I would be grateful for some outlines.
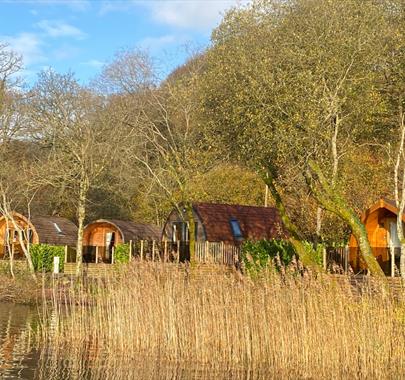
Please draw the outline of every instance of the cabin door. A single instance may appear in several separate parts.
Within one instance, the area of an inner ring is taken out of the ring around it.
[[[390,231],[389,246],[392,248],[400,248],[400,242],[398,236],[396,222],[390,222]]]
[[[390,221],[390,237],[389,242],[390,252],[390,256],[394,253],[394,262],[392,262],[392,257],[390,257],[390,260],[391,265],[390,272],[392,276],[395,270],[395,265],[398,269],[400,266],[400,260],[401,244],[399,238],[398,238],[396,221],[392,221],[391,223]],[[392,252],[393,249],[394,252]]]
[[[111,263],[112,259],[112,256],[115,243],[115,232],[107,232],[106,234],[105,241],[105,245],[106,249],[105,254],[106,257],[105,258],[108,263]]]

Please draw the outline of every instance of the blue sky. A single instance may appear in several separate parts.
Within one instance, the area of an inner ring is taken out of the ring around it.
[[[73,71],[81,82],[85,84],[97,75],[104,64],[112,60],[115,53],[121,49],[140,47],[148,50],[162,71],[166,73],[183,62],[187,55],[187,50],[199,48],[208,45],[211,31],[221,21],[221,15],[225,10],[238,3],[238,0],[184,0],[140,1],[128,0],[124,1],[80,0],[65,1],[61,0],[0,0],[0,41],[9,43],[10,47],[22,55],[24,60],[24,75],[29,83],[34,83],[38,71],[50,67],[60,72]]]

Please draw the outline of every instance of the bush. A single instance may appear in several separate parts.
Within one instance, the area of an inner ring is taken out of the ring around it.
[[[53,258],[57,256],[60,258],[59,263],[59,271],[62,272],[64,264],[64,257],[65,253],[64,250],[64,246],[54,246],[46,244],[32,244],[30,247],[30,252],[34,267],[35,271],[42,272],[53,272]]]
[[[296,252],[290,242],[282,240],[277,240],[273,239],[271,240],[247,241],[242,245],[242,257],[246,270],[251,274],[259,272],[271,265],[274,258],[278,255],[280,258],[282,264],[286,266],[290,263]]]
[[[114,252],[114,263],[128,263],[130,258],[130,247],[129,243],[121,243],[116,246]]]
[[[280,260],[280,264],[284,266],[288,266],[296,253],[294,247],[289,241],[271,239],[273,240],[246,241],[242,247],[242,257],[246,270],[250,275],[258,273],[264,269],[272,266],[274,258],[278,255]],[[322,265],[324,245],[320,244],[316,246],[312,243],[305,240],[303,243],[306,249],[315,252],[315,261],[320,265]],[[281,269],[277,264],[274,269],[279,270]]]

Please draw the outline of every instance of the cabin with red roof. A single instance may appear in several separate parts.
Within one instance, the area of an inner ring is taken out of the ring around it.
[[[15,259],[24,259],[24,255],[19,237],[20,230],[24,239],[23,244],[47,244],[57,246],[65,246],[76,247],[78,229],[74,223],[68,219],[56,216],[34,216],[28,217],[16,212],[11,212],[8,217],[4,216],[0,216],[0,259],[7,258],[12,251]]]
[[[193,203],[192,205],[195,228],[195,240],[200,243],[205,242],[220,242],[239,247],[244,240],[278,239],[285,238],[286,234],[280,217],[277,210],[273,207],[265,207],[238,205],[207,203]],[[184,208],[180,207],[179,209],[174,209],[168,217],[163,229],[163,240],[180,246],[182,259],[187,261],[189,238],[189,221]]]
[[[100,219],[90,223],[84,228],[83,239],[83,261],[90,263],[95,262],[112,263],[113,251],[117,244],[128,243],[142,240],[153,241],[159,241],[161,237],[161,229],[154,225],[136,223],[132,221],[128,221],[113,219]]]
[[[379,263],[385,274],[389,275],[393,275],[397,268],[399,268],[400,242],[398,238],[396,225],[398,210],[393,201],[383,198],[367,209],[361,216],[361,220],[365,225],[367,232],[369,241],[374,255]],[[366,269],[365,263],[363,262],[359,253],[358,244],[356,238],[352,235],[349,241],[350,254],[349,259],[350,264],[355,273],[361,272]],[[402,215],[402,221],[405,222],[405,215]]]

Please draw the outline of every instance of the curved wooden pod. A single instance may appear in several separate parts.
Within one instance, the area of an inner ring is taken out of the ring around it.
[[[114,219],[99,219],[88,224],[84,229],[83,241],[84,251],[84,262],[99,262],[112,263],[112,257],[113,249],[117,244],[133,242],[141,240],[156,241],[160,241],[161,235],[161,231],[159,227],[152,225],[136,223],[132,221],[126,221]]]
[[[364,212],[361,216],[361,220],[365,225],[368,237],[373,253],[383,270],[387,275],[391,274],[392,268],[391,246],[396,234],[396,223],[398,211],[393,201],[383,198],[381,199]],[[366,268],[359,255],[358,244],[354,236],[351,234],[349,242],[350,253],[349,260],[351,266],[356,273]],[[405,215],[402,215],[403,222],[405,222]],[[395,262],[399,259],[395,255]]]
[[[11,212],[7,218],[4,214],[0,219],[0,258],[4,257],[7,249],[14,248],[14,253],[16,258],[22,257],[21,243],[18,236],[18,230],[22,230],[24,241],[33,244],[46,244],[60,246],[66,246],[75,247],[77,240],[77,226],[71,221],[65,218],[54,216],[36,216],[28,217],[16,212]]]

